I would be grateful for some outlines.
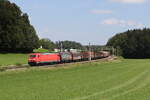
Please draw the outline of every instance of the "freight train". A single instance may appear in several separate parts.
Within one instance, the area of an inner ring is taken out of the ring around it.
[[[95,52],[91,52],[87,51],[88,52],[68,52],[52,53],[35,53],[29,54],[28,63],[31,66],[35,66],[40,64],[53,63],[65,63],[70,62],[81,61],[85,61],[89,59],[90,58],[91,60],[103,58],[110,56],[110,53],[106,51]]]

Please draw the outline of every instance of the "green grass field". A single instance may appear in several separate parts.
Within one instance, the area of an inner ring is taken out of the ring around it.
[[[27,54],[0,54],[0,64],[1,66],[10,65],[23,64],[27,64],[27,60],[28,56]]]
[[[111,62],[98,62],[82,64],[68,65],[68,67],[67,67],[44,69],[37,68],[19,71],[0,72],[0,100],[150,100],[150,59],[145,59],[147,60],[119,60]]]

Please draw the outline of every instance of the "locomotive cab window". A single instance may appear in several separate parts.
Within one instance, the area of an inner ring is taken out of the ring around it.
[[[30,55],[30,58],[32,58],[36,57],[36,55]]]

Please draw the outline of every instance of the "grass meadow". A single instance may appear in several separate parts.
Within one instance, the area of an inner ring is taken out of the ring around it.
[[[0,72],[0,100],[150,100],[150,60],[148,59],[144,60],[140,59],[137,60],[133,59],[122,60],[118,60],[110,62],[98,62],[82,64],[67,65],[67,66],[56,68],[50,68],[46,69],[42,68],[31,68],[26,70],[16,71],[12,71]]]
[[[9,54],[0,54],[0,66],[10,65],[23,64],[27,64],[27,62],[28,54],[13,54],[7,53]]]

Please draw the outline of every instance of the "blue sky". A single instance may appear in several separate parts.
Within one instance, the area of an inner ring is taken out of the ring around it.
[[[150,0],[10,0],[10,1],[15,3],[20,7],[23,12],[28,14],[30,18],[31,23],[35,28],[39,37],[42,38],[48,38],[52,40],[53,41],[66,40],[77,41],[83,44],[89,44],[87,43],[102,45],[106,44],[109,38],[118,33],[126,31],[129,29],[142,28],[146,27],[150,27],[150,15],[149,11],[150,7]]]

